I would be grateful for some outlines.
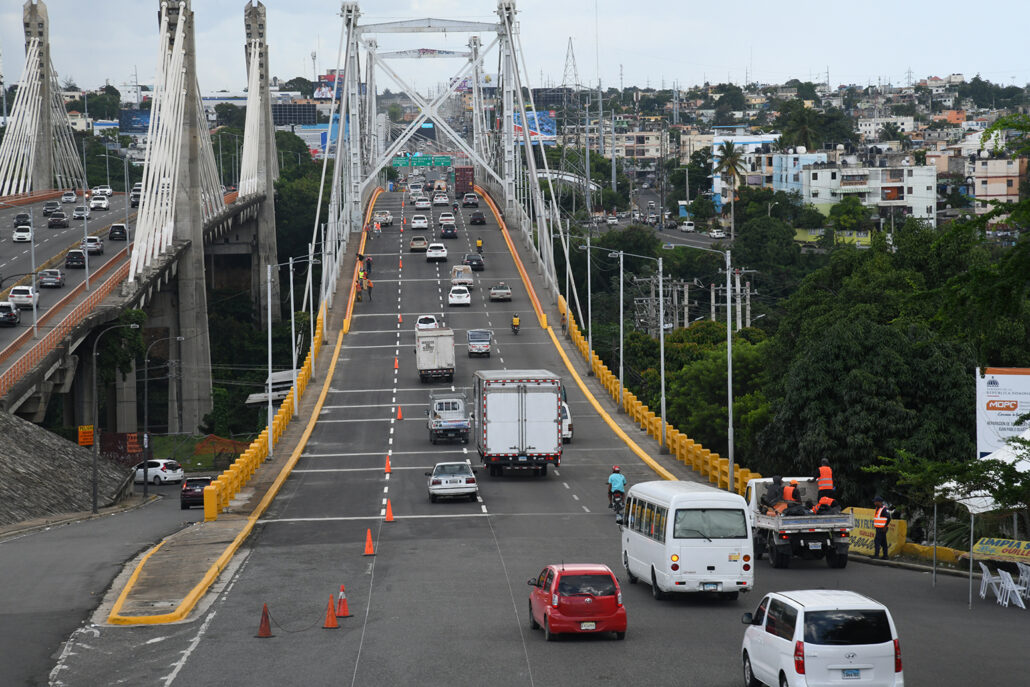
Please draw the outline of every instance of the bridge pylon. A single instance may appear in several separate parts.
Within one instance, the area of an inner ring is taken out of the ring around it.
[[[49,18],[45,3],[40,0],[27,0],[23,7],[23,21],[25,40],[25,62],[7,129],[0,148],[0,196],[62,188],[75,188],[85,182],[82,163],[76,152],[69,119],[61,96],[56,73],[50,59]]]

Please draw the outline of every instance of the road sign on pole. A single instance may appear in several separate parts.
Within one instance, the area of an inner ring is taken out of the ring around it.
[[[452,158],[449,156],[434,156],[432,159],[432,165],[437,166],[450,167],[452,164]]]
[[[93,439],[94,429],[93,425],[83,425],[78,427],[78,444],[81,446],[92,446],[94,438]]]

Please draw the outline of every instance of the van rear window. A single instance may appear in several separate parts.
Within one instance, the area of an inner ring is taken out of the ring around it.
[[[806,643],[826,645],[860,645],[879,644],[892,641],[892,635],[886,612],[882,610],[845,610],[809,611],[805,613],[804,639]]]
[[[701,508],[697,509],[677,509],[675,513],[673,536],[677,539],[746,539],[749,535],[745,515],[743,509],[726,509]]]

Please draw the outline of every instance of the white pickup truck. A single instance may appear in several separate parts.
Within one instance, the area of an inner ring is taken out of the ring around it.
[[[464,445],[468,443],[472,425],[471,417],[467,409],[467,402],[464,394],[459,391],[439,391],[430,393],[430,407],[427,411],[427,423],[431,444],[437,444],[439,440],[452,439],[459,439]]]
[[[796,557],[809,560],[823,558],[831,568],[844,568],[847,564],[851,530],[854,526],[854,516],[850,513],[824,514],[814,515],[809,508],[806,514],[797,514],[779,513],[763,504],[762,499],[768,485],[772,484],[772,478],[749,479],[745,497],[752,514],[754,547],[756,559],[767,553],[774,568],[788,568],[792,557]],[[798,499],[801,504],[818,502],[817,488],[812,477],[783,477],[784,486],[796,479],[800,495]]]
[[[377,210],[373,213],[372,224],[379,223],[381,227],[383,226],[392,226],[393,222],[393,218],[391,212],[387,210]]]
[[[467,265],[454,265],[451,270],[451,286],[464,286],[471,290],[474,286],[474,279],[471,267]]]

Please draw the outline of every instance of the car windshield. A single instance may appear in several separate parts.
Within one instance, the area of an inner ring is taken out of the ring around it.
[[[824,611],[807,611],[805,615],[804,638],[805,643],[828,645],[859,645],[880,644],[892,641],[892,634],[886,612],[882,610],[855,610],[839,609]]]
[[[467,465],[463,464],[446,464],[442,465],[437,465],[434,471],[435,475],[439,476],[444,475],[466,475],[471,474]]]
[[[721,509],[699,508],[697,509],[677,509],[675,515],[673,537],[679,539],[743,539],[748,537],[747,523],[743,509]]]
[[[558,587],[558,594],[565,596],[585,595],[596,596],[610,596],[616,594],[616,588],[614,580],[610,574],[600,573],[595,574],[563,575],[560,579]]]

